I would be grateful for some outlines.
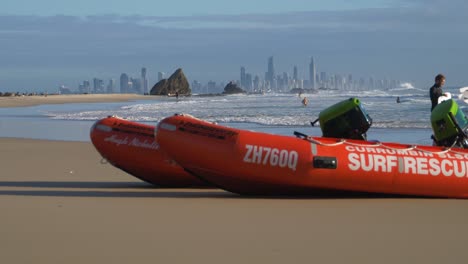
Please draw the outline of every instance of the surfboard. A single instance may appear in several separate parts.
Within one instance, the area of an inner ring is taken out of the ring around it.
[[[468,103],[468,87],[464,87],[459,89],[460,93],[458,96],[458,98],[466,103]]]
[[[438,104],[439,104],[444,101],[452,99],[452,97],[451,93],[448,92],[438,98]]]

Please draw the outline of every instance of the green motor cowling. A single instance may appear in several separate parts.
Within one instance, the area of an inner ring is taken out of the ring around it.
[[[366,140],[366,133],[372,124],[372,120],[366,112],[359,99],[355,98],[351,98],[343,101],[329,107],[321,112],[320,111],[319,118],[320,126],[324,137],[342,138],[349,139],[355,139]]]
[[[431,113],[431,124],[433,131],[433,138],[435,141],[436,145],[449,147],[454,145],[465,148],[468,147],[466,140],[467,139],[466,132],[468,128],[468,120],[464,113],[459,107],[455,100],[451,99],[442,102],[435,107]]]

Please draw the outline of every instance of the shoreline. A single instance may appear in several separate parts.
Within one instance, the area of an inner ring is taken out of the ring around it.
[[[48,104],[56,104],[79,103],[121,102],[136,100],[151,100],[157,98],[161,98],[161,96],[144,95],[132,94],[81,94],[77,95],[46,95],[22,96],[0,97],[0,108],[24,107],[41,105]]]

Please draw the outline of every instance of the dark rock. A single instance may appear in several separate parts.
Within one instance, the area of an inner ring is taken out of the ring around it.
[[[178,92],[179,95],[191,95],[191,90],[189,84],[182,70],[183,69],[178,68],[168,79],[163,79],[154,85],[150,91],[150,95],[174,95]]]
[[[294,88],[290,90],[290,93],[297,93],[295,94],[299,93],[303,93],[306,91],[304,89],[300,88]]]
[[[294,88],[290,90],[290,93],[294,93],[298,94],[299,92],[299,94],[304,93],[317,93],[319,92],[315,89],[311,88],[306,89],[298,88]]]
[[[224,89],[223,95],[224,94],[239,94],[246,93],[246,91],[245,91],[241,88],[235,83],[231,81],[231,82],[228,83]]]

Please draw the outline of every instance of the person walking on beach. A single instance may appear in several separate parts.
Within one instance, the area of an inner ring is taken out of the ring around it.
[[[442,88],[445,83],[445,76],[441,74],[438,74],[435,78],[435,83],[430,89],[430,97],[432,105],[431,107],[431,111],[437,106],[439,97],[443,95],[444,95]]]

